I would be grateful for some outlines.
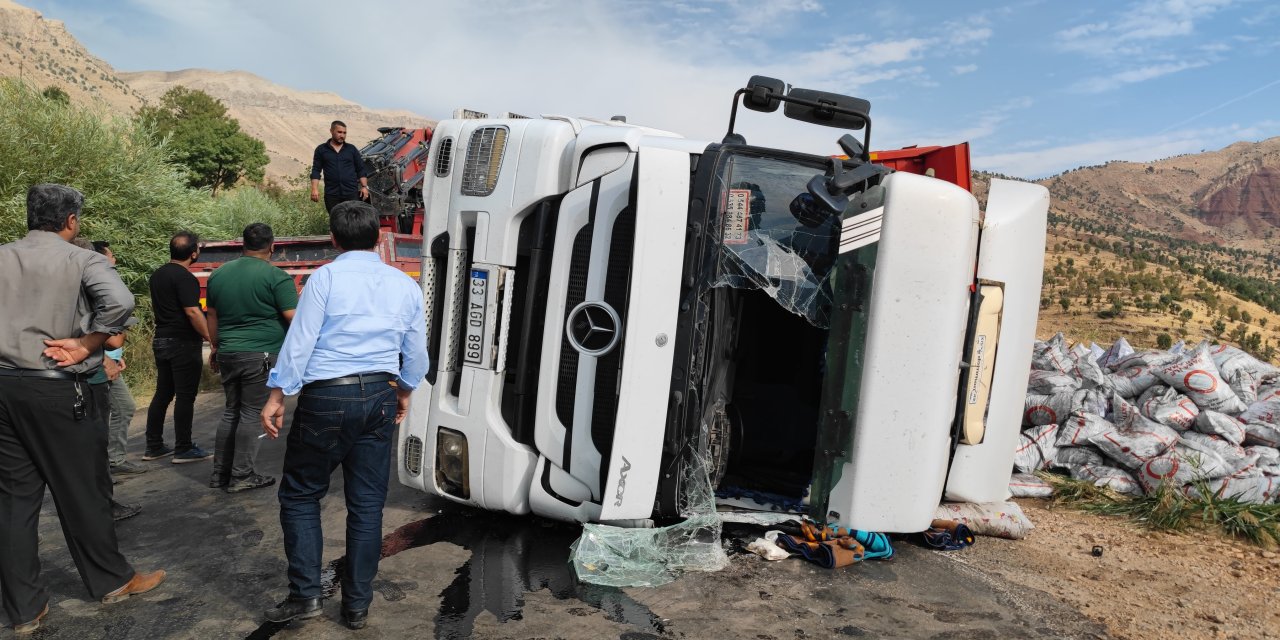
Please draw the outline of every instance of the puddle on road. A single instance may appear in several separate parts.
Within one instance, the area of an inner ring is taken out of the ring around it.
[[[610,621],[626,624],[646,632],[661,635],[665,629],[662,619],[619,589],[579,583],[568,560],[570,544],[581,534],[581,526],[479,511],[449,512],[404,525],[383,538],[382,559],[404,551],[445,541],[471,551],[471,558],[457,569],[454,581],[442,591],[440,606],[434,620],[435,638],[442,640],[471,638],[475,619],[487,610],[501,622],[522,619],[525,594],[547,589],[557,600],[578,600],[601,611]],[[338,595],[346,557],[331,561],[322,572],[322,592],[326,598]],[[417,583],[393,583],[376,580],[373,588],[390,601],[404,598],[403,590],[417,589]],[[266,640],[285,628],[287,624],[264,623],[246,640]]]

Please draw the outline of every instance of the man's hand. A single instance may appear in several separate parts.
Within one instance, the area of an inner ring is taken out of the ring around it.
[[[219,365],[217,359],[217,352],[216,348],[212,348],[210,352],[208,363],[210,371],[215,374],[219,373]]]
[[[319,202],[320,197],[318,190],[312,189],[310,193],[310,199],[314,202]]]
[[[369,191],[367,186],[361,186],[359,190],[360,199],[364,201],[369,201]]]
[[[55,340],[44,340],[46,347],[43,351],[43,355],[53,360],[61,367],[68,367],[84,361],[100,346],[101,341],[92,349],[85,344],[84,338],[70,338]]]
[[[261,413],[261,421],[264,432],[272,439],[276,439],[283,425],[284,411],[284,395],[281,389],[272,388],[268,399]]]
[[[115,361],[118,367],[118,370],[122,372],[127,369],[127,366],[124,359],[122,358]]]
[[[405,417],[409,408],[412,391],[397,388],[396,392],[397,400],[397,411],[394,420],[395,424],[400,424]]]
[[[107,377],[109,381],[115,381],[119,376],[121,369],[115,360],[108,357],[104,359],[103,364]]]

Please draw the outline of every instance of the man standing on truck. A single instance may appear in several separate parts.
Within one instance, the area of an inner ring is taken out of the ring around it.
[[[260,417],[265,432],[274,439],[283,425],[284,396],[301,392],[288,437],[279,497],[290,588],[287,600],[263,614],[268,621],[279,623],[318,616],[321,612],[322,537],[319,500],[326,494],[333,469],[342,465],[347,509],[346,568],[342,575],[342,618],[351,629],[364,628],[380,557],[382,513],[385,504],[394,429],[408,410],[410,392],[420,384],[428,369],[424,304],[420,287],[403,272],[382,263],[374,249],[379,236],[378,213],[371,204],[347,201],[333,208],[330,218],[331,236],[344,253],[310,277],[267,384],[272,390]]]
[[[169,246],[171,260],[153,273],[149,282],[156,327],[152,345],[157,369],[156,389],[148,410],[146,426],[146,447],[142,460],[149,461],[172,455],[174,464],[195,462],[212,456],[193,442],[191,437],[194,406],[203,368],[202,341],[208,341],[208,330],[205,316],[199,302],[199,283],[188,267],[199,258],[199,237],[192,232],[181,231],[172,237]],[[164,445],[164,420],[170,403],[174,401],[175,448]]]
[[[336,205],[342,202],[354,200],[368,200],[367,174],[363,160],[357,147],[345,143],[346,125],[341,121],[336,120],[331,123],[330,139],[315,149],[311,174],[311,199],[318,202],[320,197],[319,184],[323,173],[324,185],[324,205],[327,212],[331,212]]]
[[[267,376],[276,359],[298,301],[295,284],[288,274],[270,263],[274,240],[273,229],[264,223],[252,223],[243,230],[243,256],[216,269],[208,278],[206,306],[211,348],[209,364],[212,370],[220,374],[226,398],[224,414],[216,436],[215,453],[209,486],[232,493],[271,486],[276,479],[256,473],[255,462],[260,442],[257,426],[268,395]]]

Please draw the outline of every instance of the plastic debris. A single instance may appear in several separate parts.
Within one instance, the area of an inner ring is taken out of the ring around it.
[[[791,555],[788,551],[779,546],[777,540],[780,535],[784,535],[780,531],[773,530],[766,532],[764,537],[755,539],[746,545],[747,550],[760,556],[766,560],[775,561],[786,559]]]

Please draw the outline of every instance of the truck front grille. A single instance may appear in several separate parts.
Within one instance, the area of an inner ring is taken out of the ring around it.
[[[616,311],[622,320],[619,331],[625,331],[628,315],[629,287],[635,237],[635,212],[629,207],[618,214],[613,226],[605,283],[604,301]],[[619,396],[618,390],[623,352],[626,341],[599,359],[596,371],[592,420],[592,439],[598,451],[606,454],[611,451]]]
[[[568,428],[572,428],[576,395],[578,360],[580,354],[574,349],[561,327],[561,338],[560,367],[557,385],[556,410],[561,423]],[[585,299],[590,260],[591,244],[594,222],[590,222],[580,230],[574,240],[571,257],[564,317]]]

